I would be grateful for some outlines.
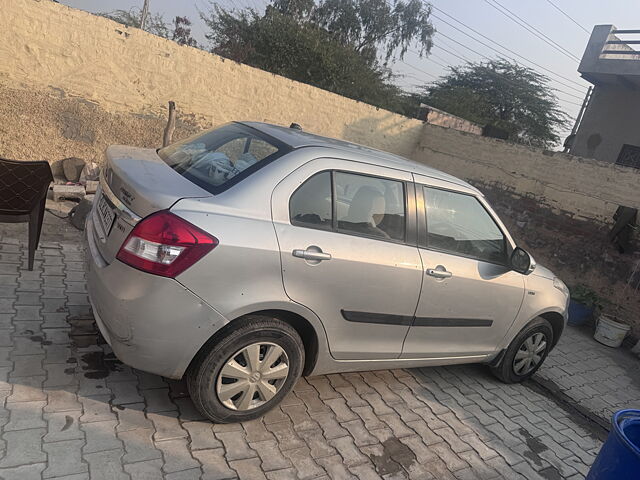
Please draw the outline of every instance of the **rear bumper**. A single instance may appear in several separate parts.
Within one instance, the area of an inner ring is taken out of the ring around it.
[[[174,279],[151,275],[137,270],[117,260],[106,265],[95,244],[92,222],[88,220],[85,231],[85,253],[88,291],[97,325],[118,358],[124,363],[137,369],[175,379],[181,378],[192,359],[204,343],[218,330],[227,323],[226,319],[198,297]]]

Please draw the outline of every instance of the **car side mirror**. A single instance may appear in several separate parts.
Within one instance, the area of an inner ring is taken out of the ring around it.
[[[525,275],[527,275],[533,272],[536,266],[535,261],[531,255],[523,249],[517,246],[512,253],[510,261],[511,268],[515,271]]]

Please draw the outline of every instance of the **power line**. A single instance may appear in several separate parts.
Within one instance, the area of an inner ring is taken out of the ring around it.
[[[552,70],[541,65],[521,55],[469,26],[438,8],[434,7],[431,7],[471,31],[508,52],[536,67],[541,69],[555,76],[563,79],[574,84],[584,88],[581,84],[567,77],[557,73]],[[517,62],[515,58],[505,55],[489,45],[479,40],[452,24],[432,13],[433,17],[459,31],[473,40],[500,54]],[[559,83],[582,93],[583,91],[571,86],[557,80],[555,80]]]
[[[441,63],[434,60],[429,56],[425,58],[426,59],[445,69],[445,70],[449,68],[449,66]],[[446,63],[446,60],[442,60],[445,61]]]
[[[577,26],[583,30],[585,32],[590,35],[591,33],[590,31],[570,16],[553,2],[550,0],[546,0],[547,2],[567,18]]]
[[[415,66],[404,61],[405,60],[400,60],[400,62],[414,69],[435,79],[438,79],[439,77],[426,71]]]
[[[579,62],[580,60],[577,56],[572,53],[551,39],[539,30],[534,27],[517,15],[512,12],[501,4],[495,0],[485,0],[486,3],[514,22],[545,42],[561,53],[574,61]]]
[[[499,78],[509,84],[518,88],[521,88],[521,86],[517,84],[503,74],[495,71],[487,67],[483,67],[487,72],[496,77]],[[466,61],[463,57],[454,53],[443,47],[438,47],[442,50],[448,53],[453,56],[458,58],[464,61]],[[562,101],[569,104],[580,106],[581,104],[576,103],[572,101],[557,97],[559,101]],[[561,92],[564,94],[573,96],[566,92],[553,88],[553,90]],[[580,97],[575,96],[573,97],[580,99]],[[415,50],[412,52],[417,53]]]
[[[451,50],[462,57],[465,61],[469,63],[473,63],[474,62],[463,55],[465,54],[463,54],[454,47],[451,46],[451,43],[448,41],[445,42],[443,38],[439,38],[437,43],[433,44],[434,48],[441,48],[440,43],[442,43],[445,45]]]
[[[431,57],[434,57],[446,63],[448,60],[432,52],[430,52],[428,57],[427,58],[427,59],[431,59]],[[448,68],[447,66],[446,68]]]
[[[439,31],[439,34],[459,45],[486,59],[491,60],[490,58],[465,45],[450,37],[446,35]],[[561,92],[566,95],[582,100],[582,97],[580,97],[571,93],[558,88],[554,88],[555,91]],[[440,48],[444,50],[441,46]],[[489,69],[489,71],[493,71]],[[497,72],[493,72],[497,74]],[[463,57],[458,57],[461,58]]]

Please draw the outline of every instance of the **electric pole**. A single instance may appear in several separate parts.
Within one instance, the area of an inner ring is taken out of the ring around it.
[[[144,30],[145,29],[145,25],[147,18],[149,10],[149,0],[144,0],[144,2],[141,14],[140,25],[140,29]]]

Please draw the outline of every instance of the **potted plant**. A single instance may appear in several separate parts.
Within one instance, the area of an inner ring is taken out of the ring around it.
[[[583,325],[588,321],[592,319],[596,308],[601,307],[602,305],[602,298],[594,291],[588,287],[582,284],[578,284],[570,289],[571,297],[569,307],[569,316],[568,321],[569,325],[578,326]]]

